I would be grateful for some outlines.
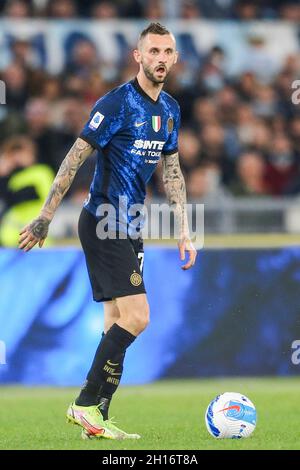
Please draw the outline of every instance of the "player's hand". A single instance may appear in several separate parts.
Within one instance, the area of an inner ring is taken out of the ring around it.
[[[50,220],[42,216],[40,216],[32,221],[31,223],[23,228],[20,233],[19,244],[19,248],[26,252],[30,250],[38,243],[40,248],[42,247],[47,236]]]
[[[190,269],[195,263],[197,252],[193,244],[189,238],[183,238],[179,240],[178,245],[180,256],[181,261],[184,261],[186,256],[186,252],[190,253],[189,254],[189,258],[187,262],[182,266],[180,267],[184,270]]]

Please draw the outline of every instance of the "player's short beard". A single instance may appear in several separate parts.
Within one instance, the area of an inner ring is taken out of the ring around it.
[[[157,79],[154,75],[152,71],[151,73],[150,67],[145,66],[142,62],[142,65],[145,75],[154,85],[158,85],[164,83],[166,79],[168,74],[167,70],[166,69],[166,74],[164,78],[162,79]]]

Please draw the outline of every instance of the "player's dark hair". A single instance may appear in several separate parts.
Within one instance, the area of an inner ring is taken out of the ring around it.
[[[170,31],[168,31],[166,27],[162,25],[158,22],[152,22],[140,33],[139,40],[140,41],[149,34],[166,35],[171,34]]]

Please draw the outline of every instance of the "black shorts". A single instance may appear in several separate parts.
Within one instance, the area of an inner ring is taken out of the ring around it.
[[[99,239],[96,234],[97,219],[89,212],[83,208],[79,220],[78,230],[81,243],[85,256],[89,276],[92,288],[94,300],[98,302],[111,300],[115,298],[130,295],[145,293],[145,289],[142,274],[143,260],[144,254],[142,238],[136,239],[127,238],[125,239]]]

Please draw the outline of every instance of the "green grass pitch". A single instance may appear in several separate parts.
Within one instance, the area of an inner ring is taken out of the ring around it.
[[[299,410],[299,399],[300,377],[264,379],[260,378],[222,379],[183,381],[164,381],[144,386],[130,387],[121,387],[112,403],[111,415],[116,417],[118,425],[129,432],[141,433],[142,437],[139,441],[119,441],[99,440],[85,441],[80,439],[80,428],[66,423],[65,412],[69,403],[76,395],[77,389],[6,387],[0,387],[0,449],[44,449],[129,450],[133,449],[156,450],[248,449],[300,449]],[[206,430],[204,415],[207,405],[217,394],[226,391],[236,391],[247,395],[256,405],[258,416],[257,428],[250,438],[238,440],[218,440],[211,437]]]

